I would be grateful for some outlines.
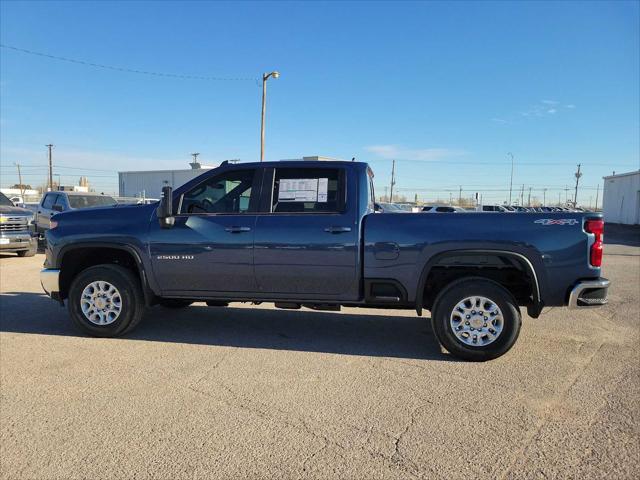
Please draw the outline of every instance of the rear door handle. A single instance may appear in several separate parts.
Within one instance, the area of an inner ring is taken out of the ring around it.
[[[325,232],[332,233],[332,234],[349,232],[351,231],[351,227],[337,226],[332,226],[324,229]]]
[[[226,229],[224,230],[231,233],[237,233],[248,232],[252,229],[250,227],[242,226],[232,226],[224,228]]]

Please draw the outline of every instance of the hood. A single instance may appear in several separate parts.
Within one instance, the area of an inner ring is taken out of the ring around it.
[[[0,214],[11,215],[21,215],[19,216],[33,215],[33,212],[27,209],[19,207],[11,206],[0,206]]]

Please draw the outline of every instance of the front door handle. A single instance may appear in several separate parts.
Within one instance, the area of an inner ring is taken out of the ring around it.
[[[250,227],[242,226],[232,226],[224,228],[226,229],[224,230],[231,233],[237,233],[248,232],[252,229]]]
[[[351,227],[337,226],[332,226],[324,229],[325,232],[332,233],[332,234],[349,232],[351,231]]]

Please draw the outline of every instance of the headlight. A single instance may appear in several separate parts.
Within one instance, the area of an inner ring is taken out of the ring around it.
[[[35,219],[35,215],[32,214],[28,216],[27,219],[28,224],[33,224]]]
[[[58,221],[56,220],[50,220],[50,229],[53,229],[57,227],[58,225]]]

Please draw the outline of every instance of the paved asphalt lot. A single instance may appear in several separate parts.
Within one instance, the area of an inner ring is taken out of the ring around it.
[[[37,276],[44,256],[26,259],[0,254],[0,477],[8,479],[117,478],[461,478],[465,477],[506,478],[630,478],[640,470],[640,310],[638,304],[640,277],[639,231],[617,231],[608,226],[604,275],[613,280],[608,307],[576,312],[551,308],[538,320],[526,317],[516,348],[502,358],[483,364],[461,363],[440,352],[427,321],[411,312],[350,309],[341,313],[276,310],[269,306],[216,308],[198,304],[176,313],[155,306],[135,332],[122,339],[93,339],[77,334],[63,309],[42,294]]]

